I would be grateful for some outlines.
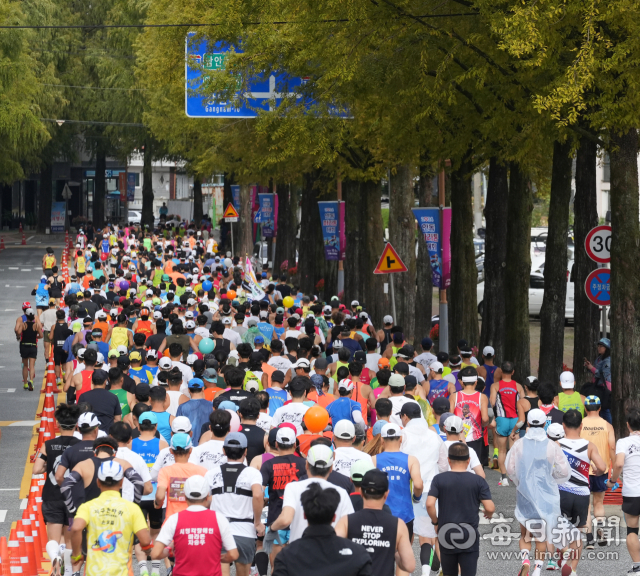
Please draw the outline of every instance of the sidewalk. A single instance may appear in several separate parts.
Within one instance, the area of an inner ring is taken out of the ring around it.
[[[33,230],[25,231],[26,243],[27,247],[43,246],[45,247],[50,246],[56,248],[60,248],[64,247],[65,233],[49,234],[40,234]],[[11,248],[22,247],[22,236],[19,230],[0,231],[0,237],[4,239],[5,248]]]

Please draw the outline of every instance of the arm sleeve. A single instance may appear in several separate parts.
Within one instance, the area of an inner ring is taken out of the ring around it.
[[[354,422],[364,424],[364,421],[361,409],[355,409],[352,411],[352,415]]]
[[[152,481],[157,481],[158,479],[159,473],[162,467],[162,464],[165,458],[161,458],[159,454],[159,456],[155,462],[150,470],[150,474]]]
[[[438,459],[437,464],[438,462],[438,469],[440,473],[447,471],[449,467],[448,462],[448,458],[447,447],[444,441],[440,446]]]
[[[216,513],[216,518],[220,531],[222,542],[224,549],[228,551],[237,548],[228,520],[221,514]]]
[[[124,477],[133,485],[134,493],[134,501],[137,505],[140,502],[143,494],[144,486],[144,482],[140,475],[132,468],[129,468],[124,471]]]
[[[80,505],[84,502],[85,497],[84,482],[79,472],[71,471],[67,477],[64,480],[60,488],[65,504],[68,510],[69,514],[74,515]]]

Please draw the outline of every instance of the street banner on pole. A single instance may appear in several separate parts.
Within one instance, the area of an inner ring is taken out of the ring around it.
[[[52,202],[51,215],[51,233],[64,232],[65,222],[65,202]]]
[[[260,221],[264,238],[270,238],[274,237],[277,231],[277,195],[269,193],[259,193],[258,195],[260,208],[259,207]]]
[[[450,274],[451,264],[450,236],[451,226],[451,209],[446,207],[443,211],[443,234],[440,229],[440,208],[413,208],[412,210],[419,225],[420,231],[426,244],[429,253],[431,265],[433,286],[442,289],[449,287],[451,282]]]
[[[338,201],[318,201],[323,236],[325,256],[325,260],[344,260],[346,255],[346,237],[344,227],[344,219],[345,203]]]
[[[234,206],[236,210],[240,210],[240,186],[238,185],[231,185],[232,201]]]

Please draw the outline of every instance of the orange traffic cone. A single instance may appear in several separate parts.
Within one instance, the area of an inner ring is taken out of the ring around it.
[[[36,556],[36,550],[34,545],[33,528],[31,520],[29,517],[21,519],[24,535],[24,541],[27,560],[26,565],[26,574],[29,576],[38,576],[38,570]]]
[[[5,245],[3,236],[0,236],[0,250],[1,250],[5,249]]]
[[[21,519],[16,524],[16,532],[18,543],[18,552],[20,560],[20,564],[22,569],[22,574],[25,576],[33,576],[29,569],[29,552],[28,552],[25,540],[25,533],[23,524]],[[14,570],[12,568],[12,573]]]
[[[10,554],[10,567],[9,574],[21,574],[23,573],[21,560],[20,556],[19,543],[16,528],[12,528],[10,532],[8,547]]]
[[[21,243],[22,245],[26,245],[26,236],[23,229],[22,223],[20,223],[19,227],[19,231],[22,237],[22,241]]]
[[[10,565],[10,556],[9,552],[8,543],[6,537],[0,537],[0,576],[10,576],[11,572]]]
[[[38,528],[39,536],[39,542],[40,552],[42,556],[42,561],[47,561],[46,552],[46,546],[48,541],[48,537],[46,527],[41,511],[41,506],[37,506],[35,510],[31,515],[33,522],[35,517],[35,521]]]
[[[46,377],[45,386],[42,388],[41,393],[52,393],[57,392],[55,370],[53,351],[53,345],[50,348],[50,354],[47,365],[46,372]]]

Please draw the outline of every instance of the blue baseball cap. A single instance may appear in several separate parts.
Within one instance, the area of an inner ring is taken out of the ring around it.
[[[187,449],[192,447],[192,443],[191,438],[188,434],[182,433],[175,433],[171,438],[171,448],[178,448]]]
[[[226,410],[229,409],[234,411],[238,411],[239,407],[235,403],[231,401],[226,400],[224,401],[223,401],[219,404],[218,409]]]
[[[263,336],[256,336],[254,339],[254,344],[264,344],[264,340]]]
[[[389,423],[383,420],[378,420],[374,425],[372,430],[373,436],[376,436],[381,433],[382,428],[387,424]]]
[[[203,381],[199,378],[193,378],[188,381],[188,387],[191,388],[204,388],[204,384]]]
[[[138,420],[141,423],[147,421],[151,422],[152,424],[157,425],[158,422],[156,414],[153,412],[149,411],[141,414]]]
[[[601,406],[601,401],[599,397],[595,395],[590,395],[585,398],[584,405],[587,406]]]

